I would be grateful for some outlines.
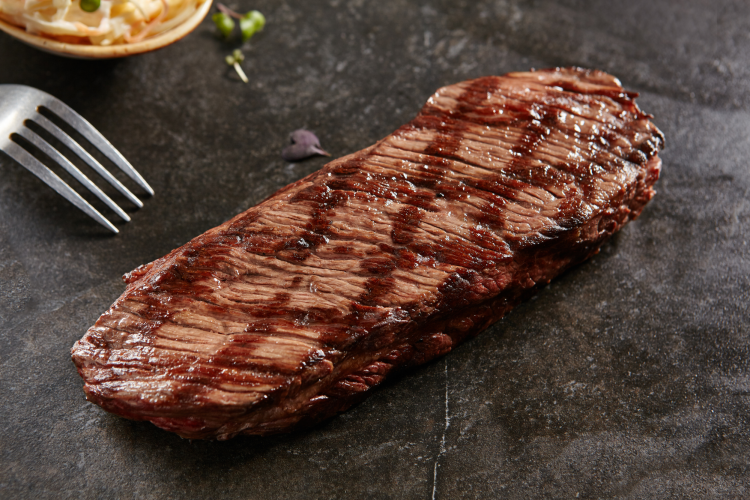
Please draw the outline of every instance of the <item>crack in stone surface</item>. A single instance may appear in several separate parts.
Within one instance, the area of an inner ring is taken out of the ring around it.
[[[437,474],[440,458],[446,453],[446,437],[447,431],[450,425],[449,406],[448,383],[448,359],[445,357],[444,362],[445,388],[444,402],[445,400],[445,422],[440,444],[440,449],[435,461],[433,473],[433,479],[432,500],[435,500],[437,491]]]

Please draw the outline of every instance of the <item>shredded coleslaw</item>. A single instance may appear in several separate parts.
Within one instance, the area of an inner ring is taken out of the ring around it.
[[[102,0],[99,8],[93,12],[86,12],[80,8],[80,0],[0,0],[0,18],[6,21],[24,28],[30,33],[46,36],[63,42],[84,44],[107,45],[133,43],[169,30],[188,19],[205,0]]]

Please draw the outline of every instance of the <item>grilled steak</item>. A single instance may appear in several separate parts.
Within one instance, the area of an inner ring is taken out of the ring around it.
[[[310,425],[352,406],[396,369],[420,364],[445,354],[463,340],[480,332],[558,274],[591,256],[621,226],[638,215],[654,193],[652,186],[659,176],[663,136],[612,75],[574,68],[511,74],[468,81],[437,90],[415,119],[369,148],[327,164],[322,170],[286,187],[267,200],[157,260],[126,275],[127,290],[71,350],[89,400],[120,416],[148,421],[187,438],[228,438],[238,434],[270,434]]]

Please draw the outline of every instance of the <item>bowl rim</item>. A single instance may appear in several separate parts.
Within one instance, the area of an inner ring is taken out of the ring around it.
[[[104,46],[66,43],[29,33],[24,29],[0,19],[0,30],[17,39],[29,45],[46,52],[72,58],[89,59],[111,59],[149,52],[166,46],[179,40],[191,32],[201,23],[208,13],[213,0],[205,0],[191,16],[182,23],[167,31],[135,43]]]

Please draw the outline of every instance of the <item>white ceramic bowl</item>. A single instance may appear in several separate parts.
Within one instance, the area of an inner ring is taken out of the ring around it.
[[[66,43],[28,33],[24,29],[0,20],[0,30],[25,43],[46,52],[71,58],[86,59],[108,59],[124,57],[148,52],[162,48],[179,40],[195,29],[202,21],[210,10],[212,0],[206,0],[191,17],[184,22],[167,31],[141,41],[129,44],[120,44],[108,46],[102,46]]]

